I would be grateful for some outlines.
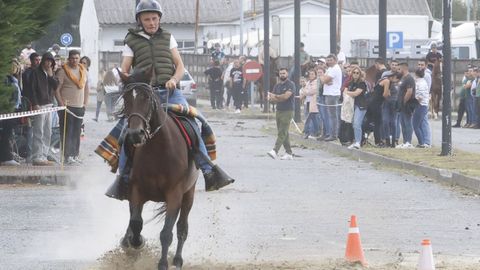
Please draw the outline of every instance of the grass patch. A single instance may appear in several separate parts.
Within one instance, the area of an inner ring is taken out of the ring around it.
[[[404,149],[380,148],[370,147],[368,146],[361,149],[364,151],[371,152],[388,157],[401,160],[404,160],[412,163],[424,165],[432,167],[456,171],[462,174],[476,177],[480,177],[480,154],[473,153],[457,150],[455,150],[453,156],[439,156],[441,149],[436,147],[428,149]]]

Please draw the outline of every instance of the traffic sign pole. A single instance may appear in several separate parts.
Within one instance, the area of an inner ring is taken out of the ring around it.
[[[72,44],[73,40],[73,36],[69,33],[63,33],[60,38],[60,42],[65,46],[65,56],[67,59],[68,55],[68,46]]]

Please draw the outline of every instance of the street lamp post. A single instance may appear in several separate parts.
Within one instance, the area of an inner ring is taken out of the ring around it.
[[[451,75],[451,28],[452,4],[452,0],[443,0],[443,11],[444,15],[443,28],[443,75],[443,93],[442,116],[442,150],[440,155],[443,156],[452,155],[451,116],[451,90],[452,86]]]
[[[379,58],[386,60],[386,50],[387,44],[386,46],[387,18],[387,0],[379,0]]]
[[[270,56],[269,52],[270,44],[270,21],[269,4],[269,0],[264,0],[264,39],[263,43],[264,63],[263,75],[264,105],[264,113],[269,113],[269,103],[267,97],[270,90]]]
[[[295,42],[294,63],[294,83],[296,87],[295,95],[297,96],[299,95],[301,67],[300,66],[300,33],[301,29],[300,24],[300,0],[295,0],[294,5],[294,27],[295,31],[294,38]],[[295,102],[294,121],[298,123],[301,122],[300,101],[296,97]]]

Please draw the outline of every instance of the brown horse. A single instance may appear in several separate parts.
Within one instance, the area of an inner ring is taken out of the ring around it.
[[[178,247],[172,263],[180,270],[183,264],[182,251],[188,232],[188,216],[193,204],[195,187],[198,176],[198,170],[195,165],[192,157],[189,153],[188,147],[179,129],[172,118],[160,107],[160,100],[150,86],[144,81],[148,81],[146,74],[141,78],[132,76],[127,77],[120,73],[125,86],[123,94],[124,105],[123,112],[128,119],[128,126],[125,144],[129,157],[134,151],[132,168],[129,185],[129,194],[130,222],[124,237],[121,242],[122,247],[140,249],[145,245],[141,232],[143,226],[142,213],[143,206],[147,201],[164,202],[159,215],[165,215],[165,222],[160,235],[162,249],[161,258],[158,264],[158,269],[164,270],[168,269],[167,255],[173,236],[172,230],[178,217],[177,228]]]
[[[443,90],[442,79],[442,61],[438,58],[433,67],[432,74],[432,80],[430,92],[431,92],[431,107],[430,105],[432,117],[433,119],[437,119],[440,108],[440,104],[442,97]]]

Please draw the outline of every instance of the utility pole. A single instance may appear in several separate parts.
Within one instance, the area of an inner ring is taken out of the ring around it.
[[[443,0],[443,11],[444,15],[443,22],[443,72],[443,93],[442,116],[442,147],[441,156],[450,156],[452,153],[451,118],[451,97],[450,97],[452,85],[451,66],[451,32],[452,0]]]
[[[471,20],[471,0],[466,0],[466,1],[465,5],[466,3],[467,12],[467,16],[466,20],[469,21]]]
[[[194,50],[194,54],[196,54],[198,53],[197,48],[198,50],[198,37],[199,19],[199,0],[196,0],[195,20],[195,37]]]
[[[473,0],[473,9],[472,7],[473,13],[472,20],[475,21],[477,21],[477,13],[478,3],[477,1],[479,0]]]
[[[264,0],[264,40],[263,44],[264,62],[263,76],[264,106],[264,113],[268,113],[269,111],[268,93],[270,90],[270,56],[269,52],[270,46],[270,21],[269,4],[269,0]]]
[[[243,55],[243,41],[244,23],[244,0],[240,0],[240,6],[241,4],[240,13],[240,55]]]
[[[387,51],[387,45],[386,43],[387,39],[386,35],[387,29],[387,0],[379,0],[379,57],[386,61]]]
[[[336,55],[337,40],[336,39],[337,35],[336,30],[337,32],[337,11],[336,13],[337,7],[337,0],[330,0],[330,53]]]
[[[301,32],[300,21],[300,4],[301,0],[294,0],[294,27],[295,31],[294,38],[295,45],[294,60],[294,83],[296,87],[295,94],[297,97],[299,94],[300,83],[299,85],[301,71],[300,60],[300,36]],[[294,121],[298,123],[301,122],[300,99],[295,98],[295,102]]]
[[[343,0],[338,0],[338,12],[337,25],[337,43],[340,44],[341,44],[341,40],[342,24],[342,16],[343,4]]]

